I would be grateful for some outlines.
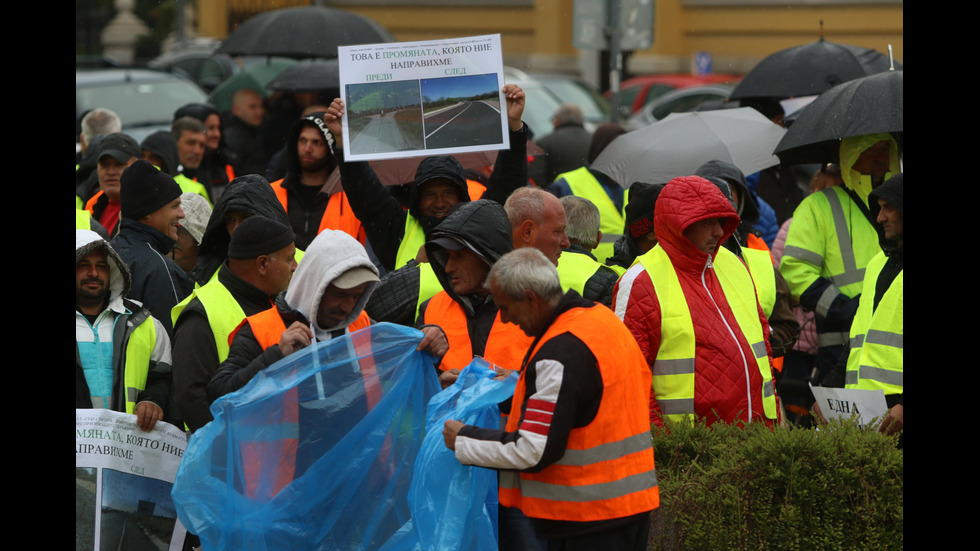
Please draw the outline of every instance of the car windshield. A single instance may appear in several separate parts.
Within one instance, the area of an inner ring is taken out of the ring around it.
[[[126,82],[107,84],[95,87],[82,87],[76,88],[77,113],[82,113],[90,109],[101,107],[111,108],[120,118],[126,127],[136,127],[170,122],[176,109],[189,103],[202,103],[207,101],[206,96],[199,90],[182,81],[162,81],[158,82]]]

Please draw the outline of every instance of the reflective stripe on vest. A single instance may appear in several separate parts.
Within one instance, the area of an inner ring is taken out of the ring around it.
[[[882,252],[869,263],[866,280],[857,312],[851,326],[849,355],[847,360],[846,387],[869,390],[882,389],[886,395],[903,393],[903,369],[904,351],[903,346],[904,324],[903,319],[904,269],[897,275],[880,300],[877,309],[873,304],[877,280],[882,268],[887,261],[887,257]]]
[[[215,341],[219,362],[223,362],[228,356],[231,335],[246,317],[244,312],[236,300],[223,284],[219,282],[215,271],[215,276],[205,285],[197,288],[187,298],[172,309],[172,323],[176,326],[178,318],[189,302],[196,297],[202,304]]]
[[[557,269],[563,291],[567,292],[568,290],[573,289],[584,296],[584,291],[585,285],[592,276],[599,270],[602,265],[586,255],[573,252],[564,251],[559,258]]]
[[[780,269],[792,289],[793,295],[797,297],[811,285],[816,278],[808,275],[811,271],[800,263],[806,263],[819,269],[819,277],[827,277],[832,283],[818,301],[816,313],[825,317],[832,301],[840,294],[850,297],[860,294],[866,263],[880,251],[877,233],[859,207],[841,186],[832,186],[805,200],[818,218],[816,227],[804,227],[804,219],[795,216],[789,230]],[[814,235],[823,236],[826,244],[823,251],[807,250],[808,239]]]
[[[742,251],[744,259],[755,284],[756,292],[760,303],[767,318],[771,316],[776,299],[775,269],[769,252],[750,248],[743,248]]]
[[[425,244],[425,236],[423,228],[413,216],[406,211],[405,231],[396,253],[395,265],[395,269],[401,268],[411,260],[415,259],[418,255],[419,249]]]
[[[573,194],[591,201],[599,209],[600,219],[601,243],[592,251],[599,263],[604,263],[614,254],[613,245],[622,235],[625,224],[625,216],[624,211],[616,209],[615,204],[598,181],[585,166],[575,170],[558,175],[555,180],[564,179],[568,184]]]
[[[655,287],[661,315],[661,343],[653,367],[653,391],[661,411],[666,418],[677,420],[693,416],[695,412],[696,341],[691,313],[672,263],[662,247],[657,246],[640,258]],[[727,249],[719,248],[712,267],[738,325],[738,329],[749,344],[755,360],[746,369],[754,367],[759,370],[763,384],[762,392],[763,412],[767,418],[776,419],[775,390],[763,331],[758,315],[757,300],[752,279],[742,262]]]
[[[439,367],[443,372],[454,368],[462,369],[473,360],[473,353],[466,316],[462,307],[457,303],[443,290],[431,298],[425,312],[424,323],[439,325],[445,333],[449,344],[449,350],[441,360]],[[488,336],[483,357],[495,365],[514,371],[518,370],[532,342],[532,338],[527,336],[516,324],[502,322],[498,311]]]
[[[632,336],[611,310],[598,305],[591,308],[575,308],[562,313],[545,332],[529,358],[534,357],[543,345],[558,335],[569,332],[586,344],[596,357],[603,384],[602,399],[595,417],[587,426],[575,428],[570,432],[562,458],[537,473],[499,471],[499,500],[501,505],[520,508],[528,517],[558,520],[587,521],[621,518],[654,509],[660,504],[649,423],[645,415],[649,400],[650,373],[643,355]],[[526,366],[522,370],[512,401],[512,414],[508,419],[507,432],[518,431],[525,416]],[[627,416],[623,412],[642,413]]]
[[[358,240],[363,246],[366,242],[366,234],[360,221],[355,215],[344,192],[337,192],[330,195],[329,199],[318,228],[318,234],[326,229],[340,230]],[[280,179],[270,184],[284,209],[288,214],[288,192],[282,185],[284,180]]]

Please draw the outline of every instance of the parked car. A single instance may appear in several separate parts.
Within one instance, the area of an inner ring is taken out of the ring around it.
[[[543,88],[544,92],[550,95],[553,101],[548,101],[547,106],[556,103],[553,108],[528,102],[527,106],[533,106],[533,118],[540,118],[542,122],[528,123],[537,139],[552,132],[551,117],[559,104],[573,103],[579,106],[583,113],[586,128],[593,132],[598,125],[609,120],[609,104],[596,89],[582,79],[565,74],[545,73],[527,73],[511,67],[505,67],[504,71],[506,82],[521,85],[524,89],[524,83],[531,82],[536,83],[535,88]],[[530,108],[525,111],[526,122],[529,115]]]
[[[175,110],[180,107],[191,102],[207,103],[207,95],[201,88],[189,80],[169,73],[144,69],[106,69],[89,71],[76,71],[76,122],[87,111],[99,107],[111,109],[120,117],[124,131],[139,142],[151,133],[162,129],[169,131]]]
[[[741,80],[742,75],[713,73],[705,75],[683,74],[657,74],[632,77],[623,81],[620,87],[620,112],[624,118],[640,110],[643,106],[652,102],[665,94],[675,90],[698,86],[717,84],[730,84],[734,86]],[[608,99],[611,93],[607,91],[604,95]]]
[[[638,112],[627,119],[623,126],[628,130],[633,130],[647,126],[656,122],[675,112],[689,112],[699,110],[703,110],[707,107],[714,108],[738,107],[738,102],[727,103],[727,99],[734,87],[730,85],[711,85],[678,89],[663,95],[658,99],[646,105]]]

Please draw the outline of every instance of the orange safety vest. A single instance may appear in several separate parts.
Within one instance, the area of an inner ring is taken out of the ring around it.
[[[264,420],[265,425],[280,425],[279,434],[288,433],[291,437],[269,440],[258,440],[244,441],[241,445],[241,454],[245,496],[265,502],[269,500],[294,480],[296,461],[299,443],[299,404],[297,388],[293,387],[284,394],[282,406],[274,417]],[[362,333],[351,334],[370,325],[370,318],[362,311],[359,317],[348,326],[347,330],[357,351],[362,375],[367,392],[368,408],[372,408],[380,399],[382,394],[370,348],[370,336]],[[286,327],[276,306],[248,317],[241,324],[248,323],[263,350],[278,343]],[[277,458],[278,464],[268,465],[264,458]],[[229,337],[229,345],[237,333],[237,329]]]
[[[366,234],[361,222],[355,215],[344,192],[338,192],[331,195],[318,228],[318,233],[328,229],[340,230],[357,239],[363,246],[366,242]],[[282,186],[283,178],[270,184],[284,209],[288,212],[288,191]]]
[[[442,359],[439,368],[445,371],[455,368],[462,369],[472,361],[473,353],[464,309],[443,290],[430,299],[425,312],[424,323],[438,325],[445,332],[449,345],[449,350]],[[502,322],[498,311],[490,331],[483,357],[497,366],[516,371],[520,366],[533,340],[514,324]]]
[[[526,515],[533,518],[583,522],[621,518],[650,511],[659,506],[659,492],[655,471],[654,455],[647,413],[650,397],[651,373],[639,347],[627,329],[610,309],[597,306],[590,308],[575,308],[562,313],[542,336],[530,357],[534,358],[544,343],[568,331],[586,344],[596,357],[603,382],[602,398],[596,417],[588,426],[573,429],[569,435],[565,452],[561,459],[538,472],[499,471],[499,504],[519,508]],[[516,387],[506,428],[507,432],[516,432],[526,420],[533,423],[542,413],[529,404],[525,407],[525,366]]]

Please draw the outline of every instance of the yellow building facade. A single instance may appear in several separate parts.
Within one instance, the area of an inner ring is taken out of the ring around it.
[[[631,73],[690,72],[695,55],[702,52],[712,55],[714,72],[745,73],[769,53],[818,40],[822,28],[825,40],[872,48],[886,54],[891,44],[896,61],[903,60],[903,2],[899,0],[680,0],[655,0],[653,47],[632,53],[625,68]],[[401,42],[501,33],[505,64],[526,70],[573,72],[597,83],[598,52],[573,48],[573,0],[331,0],[322,4],[368,16],[388,29]],[[198,29],[200,35],[222,38],[240,22],[257,13],[272,9],[310,4],[310,0],[199,0]]]

